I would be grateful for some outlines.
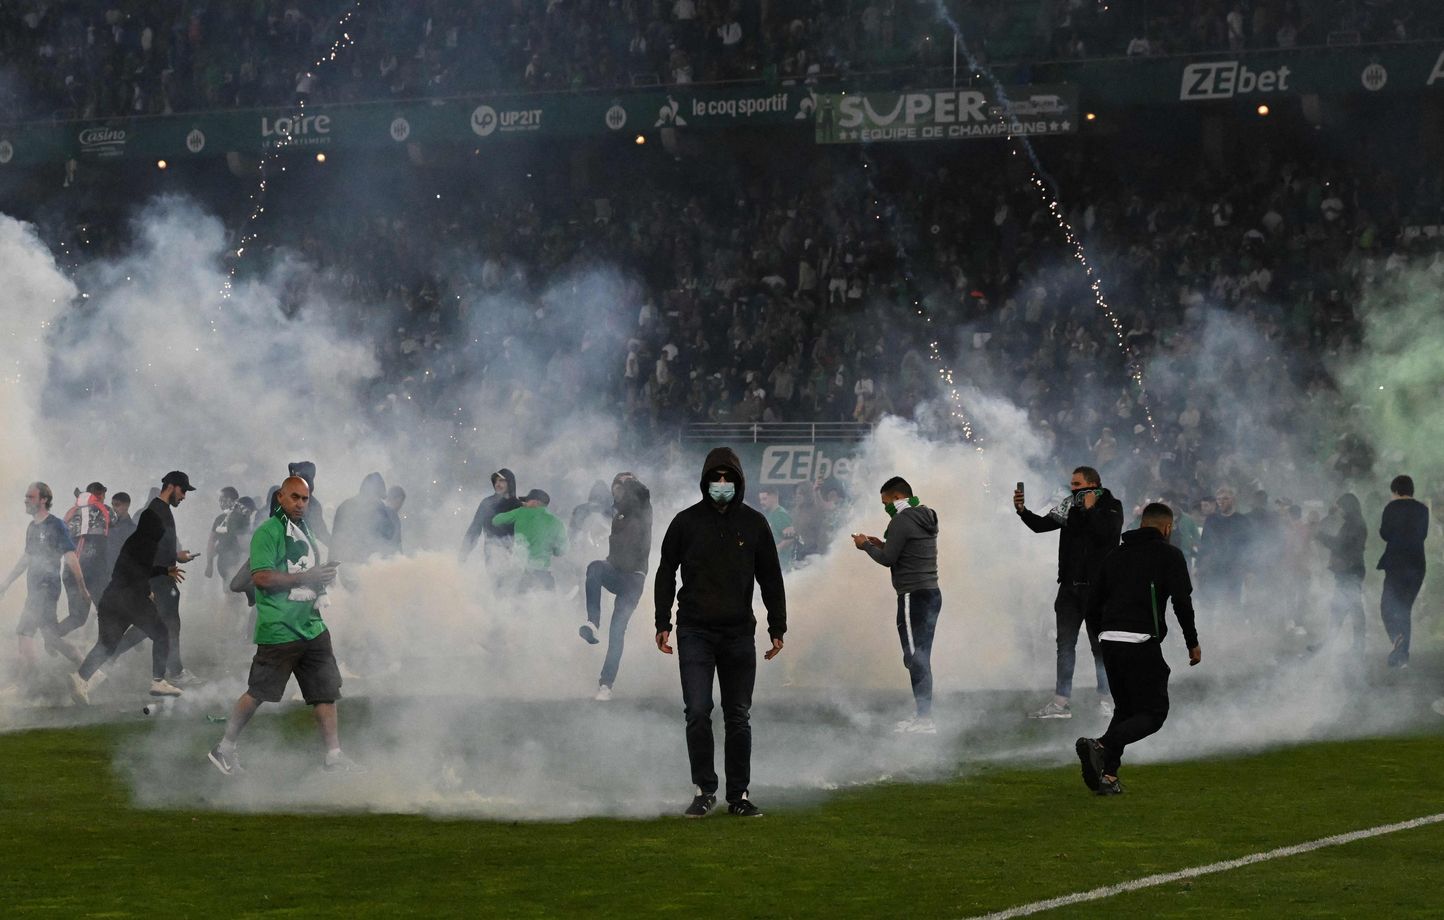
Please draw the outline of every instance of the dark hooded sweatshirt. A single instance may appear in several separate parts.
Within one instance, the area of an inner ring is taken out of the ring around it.
[[[167,575],[169,566],[176,563],[174,549],[169,553],[169,562],[162,565],[159,560],[166,557],[161,548],[169,535],[173,548],[174,540],[174,520],[171,507],[162,499],[154,498],[140,515],[135,531],[126,539],[119,552],[105,596],[114,595],[128,602],[145,598],[151,593],[151,579]]]
[[[757,625],[752,606],[754,580],[760,586],[771,638],[780,638],[786,633],[786,610],[783,575],[769,524],[760,512],[744,504],[745,482],[739,459],[729,448],[716,448],[708,454],[699,483],[702,500],[680,512],[671,522],[663,539],[654,592],[656,631],[671,632],[673,600],[677,601],[677,626],[699,627],[751,634]],[[728,470],[736,480],[736,497],[719,509],[707,495],[707,473],[717,469]],[[676,588],[676,573],[681,567],[682,590]]]
[[[1058,556],[1058,583],[1067,585],[1091,583],[1104,559],[1118,545],[1123,526],[1122,503],[1104,488],[1092,509],[1085,509],[1081,500],[1072,504],[1064,524],[1060,523],[1050,515],[1038,515],[1024,508],[1017,512],[1025,525],[1037,534],[1061,529]]]
[[[621,483],[613,510],[607,562],[619,571],[643,573],[647,572],[652,536],[652,512],[649,489],[638,480],[630,479]]]
[[[515,475],[511,470],[503,468],[497,471],[508,482],[508,495],[502,496],[494,493],[483,500],[479,505],[469,528],[464,537],[462,550],[463,556],[469,554],[484,532],[488,539],[510,540],[514,533],[513,526],[493,524],[496,515],[521,507],[522,503],[516,498],[517,490]]]
[[[923,505],[916,505],[898,512],[891,520],[884,534],[884,546],[865,544],[864,548],[871,558],[890,569],[893,587],[899,596],[916,591],[938,589],[937,541],[938,517],[934,510]]]
[[[1160,643],[1167,634],[1165,608],[1170,598],[1186,644],[1191,649],[1199,644],[1191,598],[1192,588],[1186,560],[1181,551],[1164,540],[1162,532],[1150,526],[1122,534],[1122,544],[1104,560],[1093,583],[1087,614],[1090,620],[1099,624],[1100,631],[1120,631],[1149,635],[1152,642]]]

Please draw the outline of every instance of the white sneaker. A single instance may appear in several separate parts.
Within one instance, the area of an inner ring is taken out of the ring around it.
[[[937,735],[937,728],[935,722],[931,716],[918,716],[900,723],[896,731],[903,734],[918,734]]]
[[[612,697],[612,687],[601,683],[593,699],[597,701],[609,701]]]
[[[1056,700],[1051,700],[1038,710],[1029,713],[1029,718],[1036,719],[1072,719],[1072,714],[1069,703],[1059,704]]]
[[[86,680],[79,677],[78,673],[72,671],[68,676],[71,697],[74,702],[79,705],[89,705],[89,684]]]
[[[357,774],[368,773],[367,769],[350,758],[343,752],[338,751],[333,754],[328,753],[323,760],[323,771],[329,773],[346,773]]]
[[[156,697],[178,697],[184,694],[182,690],[164,679],[157,679],[152,681],[149,694]]]
[[[1099,699],[1099,709],[1102,715],[1111,719],[1115,711],[1115,705],[1112,700],[1105,697]]]

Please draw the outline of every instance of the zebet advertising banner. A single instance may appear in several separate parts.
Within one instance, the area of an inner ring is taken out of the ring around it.
[[[903,92],[842,93],[819,95],[816,105],[816,142],[823,144],[929,141],[1019,136],[1037,136],[1075,133],[1078,129],[1077,87],[1065,84],[1006,86],[1001,95],[991,88],[940,89]]]

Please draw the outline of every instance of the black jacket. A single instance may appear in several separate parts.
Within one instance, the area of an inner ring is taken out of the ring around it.
[[[1367,528],[1362,518],[1341,516],[1337,533],[1322,532],[1314,537],[1330,552],[1329,570],[1337,574],[1353,576],[1362,579],[1365,575],[1365,561],[1364,556],[1367,537]]]
[[[1122,544],[1105,559],[1093,583],[1089,599],[1088,619],[1098,624],[1100,631],[1116,630],[1150,635],[1155,643],[1168,635],[1164,611],[1170,598],[1186,644],[1190,649],[1198,645],[1194,611],[1191,600],[1192,587],[1186,560],[1182,552],[1165,541],[1160,531],[1149,526],[1122,534]]]
[[[652,512],[649,489],[639,481],[632,478],[619,484],[619,493],[612,511],[612,521],[607,562],[620,571],[645,573],[648,569],[652,535]]]
[[[498,525],[493,523],[493,519],[499,514],[521,507],[521,502],[516,498],[517,490],[515,475],[509,469],[503,468],[498,471],[508,483],[509,493],[505,496],[493,494],[481,501],[463,540],[462,553],[463,558],[471,552],[477,541],[484,533],[488,539],[510,540],[513,536],[513,527],[509,525]]]
[[[134,532],[124,542],[117,558],[106,594],[113,592],[144,597],[150,593],[150,578],[167,575],[168,567],[176,562],[173,549],[165,566],[158,563],[161,547],[168,534],[174,539],[175,524],[171,507],[163,500],[156,498],[141,513]]]
[[[1424,543],[1428,535],[1429,515],[1427,506],[1411,498],[1390,500],[1385,507],[1381,518],[1380,537],[1386,542],[1386,547],[1377,565],[1377,569],[1388,571],[1403,571],[1423,573],[1426,569]]]
[[[756,620],[752,610],[754,580],[760,586],[771,638],[780,638],[786,633],[786,606],[782,572],[771,530],[764,515],[743,503],[746,488],[739,459],[729,448],[718,448],[709,452],[699,484],[703,499],[680,512],[670,523],[662,543],[659,565],[654,584],[655,620],[657,632],[671,631],[674,595],[677,602],[677,626],[714,628],[749,633],[755,630]],[[723,467],[733,473],[737,481],[735,498],[719,510],[707,496],[706,472]],[[680,566],[682,579],[680,592],[676,586],[676,574]]]
[[[1123,504],[1104,488],[1093,508],[1085,509],[1081,501],[1073,503],[1063,524],[1048,515],[1038,515],[1024,508],[1018,512],[1020,518],[1035,534],[1061,529],[1058,554],[1058,583],[1063,584],[1091,584],[1103,560],[1118,545],[1123,526]]]

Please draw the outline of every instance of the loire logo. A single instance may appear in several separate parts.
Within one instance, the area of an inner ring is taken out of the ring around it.
[[[1361,82],[1364,88],[1371,92],[1376,92],[1384,88],[1388,80],[1388,71],[1383,65],[1376,62],[1365,67],[1361,75]]]
[[[408,120],[403,117],[397,117],[392,122],[390,126],[390,135],[393,140],[399,143],[406,141],[411,133],[411,127]]]
[[[613,131],[618,131],[625,127],[627,120],[627,113],[625,108],[619,104],[614,104],[605,112],[605,123],[608,128]]]
[[[1188,65],[1183,72],[1179,99],[1183,101],[1198,101],[1227,99],[1245,95],[1289,91],[1288,80],[1293,71],[1287,66],[1255,71],[1238,61],[1224,61]]]
[[[329,134],[331,129],[331,118],[327,115],[312,115],[314,116],[280,117],[272,121],[264,115],[261,120],[261,132],[264,139],[275,136],[287,138]]]
[[[193,154],[199,154],[205,148],[206,142],[206,135],[199,129],[193,129],[186,137],[185,141],[187,149]]]

